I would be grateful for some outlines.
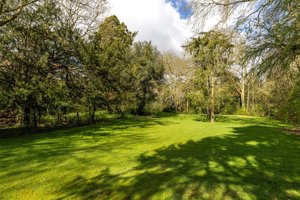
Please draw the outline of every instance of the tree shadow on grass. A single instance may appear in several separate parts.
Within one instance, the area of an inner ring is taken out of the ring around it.
[[[243,127],[234,128],[232,134],[221,137],[211,137],[205,138],[199,141],[189,141],[185,144],[173,145],[140,155],[138,159],[139,163],[136,167],[127,171],[118,173],[113,173],[108,169],[100,171],[98,176],[90,178],[79,176],[69,183],[64,186],[59,192],[62,198],[97,199],[149,199],[153,198],[158,199],[300,199],[300,137],[292,135],[288,135],[281,133],[277,128],[266,126],[245,126]]]
[[[157,113],[156,113],[154,117],[159,118],[163,118],[174,117],[178,115],[178,113],[174,112],[159,112]]]
[[[50,134],[53,133],[73,134],[74,130],[80,130],[84,132],[88,132],[85,130],[91,130],[94,128],[98,128],[102,126],[108,127],[114,130],[117,129],[126,129],[132,127],[139,127],[144,128],[155,125],[166,125],[171,122],[163,122],[158,119],[154,117],[146,117],[138,116],[133,118],[123,119],[116,118],[110,119],[104,119],[93,125],[89,124],[76,127],[44,127],[32,128],[31,134],[23,132],[28,128],[21,127],[5,128],[0,128],[0,141],[3,139],[8,139],[23,138],[21,139],[28,138],[36,138],[30,135],[41,135],[45,137],[56,137],[56,134]],[[167,115],[159,117],[161,118],[172,117],[170,116]]]
[[[163,122],[152,119],[138,118],[140,119],[117,120],[119,119],[102,122],[96,125],[73,128],[46,133],[42,133],[33,135],[26,135],[13,138],[0,139],[0,181],[7,184],[12,183],[21,178],[25,180],[27,178],[34,177],[55,168],[58,165],[66,160],[73,160],[84,165],[85,162],[90,162],[90,157],[85,158],[81,155],[101,155],[101,152],[105,153],[115,151],[127,149],[131,150],[136,145],[142,143],[153,142],[154,138],[150,138],[145,135],[141,131],[156,125],[160,126],[169,124],[171,122]],[[131,131],[130,128],[137,128],[135,127],[141,128],[140,131]],[[23,186],[19,185],[17,186],[21,188]],[[124,130],[130,129],[128,132]],[[13,190],[14,188],[9,189]]]

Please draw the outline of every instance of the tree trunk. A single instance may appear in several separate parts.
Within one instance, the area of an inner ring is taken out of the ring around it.
[[[57,126],[60,126],[61,124],[61,113],[60,108],[57,114]]]
[[[139,103],[137,111],[138,116],[139,115],[144,115],[145,113],[144,112],[145,104],[145,100],[143,100]]]
[[[38,123],[40,126],[41,122],[41,112],[39,110],[38,115]]]
[[[67,124],[68,123],[67,112],[67,107],[63,107],[62,109],[63,113],[63,122]]]
[[[187,98],[186,103],[186,111],[188,114],[189,110],[189,100]]]
[[[91,123],[95,124],[93,123],[95,123],[95,118],[96,106],[94,105],[91,110]]]
[[[81,124],[80,123],[79,114],[79,112],[76,113],[77,125]]]
[[[31,110],[33,111],[32,116],[33,114],[33,123],[34,127],[37,127],[37,110],[35,109]]]
[[[247,112],[249,112],[250,106],[250,82],[248,82],[247,91]]]
[[[211,123],[214,123],[215,121],[215,115],[214,111],[215,103],[215,81],[213,75],[211,78],[211,100],[210,115],[210,119]]]
[[[246,72],[247,74],[246,69],[246,68],[247,67],[243,66],[242,76],[241,85],[241,106],[244,110],[246,108],[245,101],[245,86]]]
[[[25,106],[23,110],[23,125],[26,126],[30,126],[30,107],[26,106]]]
[[[176,100],[175,108],[176,114],[179,110],[179,102],[180,101]],[[181,109],[180,108],[180,110],[181,110]]]
[[[91,117],[91,123],[94,124],[95,122],[95,114],[94,110],[92,110]]]
[[[208,119],[212,118],[210,117],[211,115],[211,111],[209,103],[210,105],[210,102],[206,104],[207,108],[206,106],[207,119]],[[211,86],[210,77],[208,77],[207,82],[207,91],[210,96],[211,94]]]
[[[175,111],[177,114],[178,108],[178,103],[177,99],[177,95],[176,91],[177,93],[176,88],[176,84],[175,84],[173,92],[173,96],[175,105]]]

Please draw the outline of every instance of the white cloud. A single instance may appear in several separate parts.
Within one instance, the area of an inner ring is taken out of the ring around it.
[[[138,35],[136,37],[136,41],[152,41],[153,44],[157,46],[160,51],[172,51],[179,54],[183,51],[182,46],[192,35],[191,27],[187,24],[187,20],[181,19],[179,13],[171,5],[164,0],[110,0],[111,14],[115,14],[119,19],[121,21],[125,23],[131,31],[138,31]]]

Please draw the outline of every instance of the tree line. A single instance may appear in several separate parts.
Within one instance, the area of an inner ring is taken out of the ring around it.
[[[248,20],[252,28],[244,28],[240,31],[220,28],[207,32],[197,34],[183,45],[186,55],[178,55],[171,52],[160,52],[150,41],[134,42],[134,38],[139,33],[130,31],[116,16],[105,17],[107,1],[40,0],[38,1],[17,1],[2,4],[0,8],[1,23],[0,28],[0,114],[1,126],[16,125],[28,127],[43,125],[48,118],[55,119],[52,125],[59,126],[68,124],[95,123],[97,110],[103,110],[124,117],[128,114],[140,115],[151,114],[163,111],[172,112],[203,113],[213,122],[218,114],[243,114],[269,116],[298,123],[300,123],[299,38],[294,29],[299,30],[299,11],[291,9],[293,16],[283,16],[288,6],[284,4],[273,15],[288,18],[290,23],[277,24],[266,16],[265,28],[260,24],[251,24],[254,20]],[[229,9],[232,4],[223,7]],[[201,4],[198,9],[208,4]]]
[[[16,19],[1,28],[1,109],[3,114],[8,113],[16,117],[19,124],[26,126],[37,126],[43,116],[53,115],[57,117],[56,125],[65,123],[67,113],[74,112],[79,116],[79,111],[89,112],[89,120],[94,123],[96,110],[100,108],[119,113],[123,113],[129,109],[139,114],[144,114],[145,104],[153,98],[153,89],[162,80],[163,66],[160,59],[160,52],[149,42],[141,42],[133,43],[134,38],[137,33],[129,31],[124,23],[120,22],[116,16],[107,17],[99,26],[97,30],[87,35],[67,16],[63,16],[64,10],[54,1],[40,1],[37,3],[33,3],[26,7]]]

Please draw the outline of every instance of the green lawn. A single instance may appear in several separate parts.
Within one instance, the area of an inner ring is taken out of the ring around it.
[[[15,138],[1,139],[0,148],[0,199],[118,199],[251,199],[300,199],[300,136],[282,133],[281,126],[278,122],[263,118],[234,116],[220,117],[216,123],[202,122],[197,116],[187,115],[163,116],[159,118],[142,117],[124,120],[111,120],[95,125],[32,135]]]

